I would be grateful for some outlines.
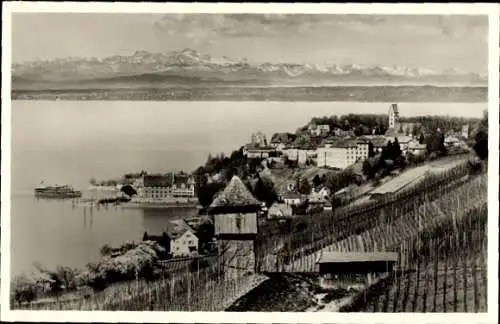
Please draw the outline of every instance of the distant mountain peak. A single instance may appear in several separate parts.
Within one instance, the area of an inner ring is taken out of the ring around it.
[[[306,84],[323,83],[374,83],[387,82],[448,83],[484,83],[488,76],[484,74],[467,72],[454,68],[437,71],[429,68],[415,67],[374,65],[368,66],[353,63],[347,64],[339,64],[334,62],[301,64],[292,62],[286,63],[251,63],[245,58],[231,58],[224,56],[217,58],[205,53],[201,53],[191,47],[165,53],[153,53],[143,50],[139,50],[130,55],[114,55],[102,59],[88,58],[74,58],[58,59],[50,61],[38,61],[12,65],[13,76],[25,80],[55,81],[93,79],[103,79],[146,74],[167,73],[171,76],[176,75],[180,77],[194,77],[199,79],[210,78],[228,79],[237,81],[246,79],[270,81],[277,84],[291,82]]]

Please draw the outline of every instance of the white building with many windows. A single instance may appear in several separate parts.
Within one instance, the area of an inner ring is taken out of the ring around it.
[[[337,143],[327,144],[317,149],[317,167],[329,167],[341,169],[344,169],[360,160],[364,160],[368,158],[368,152],[369,146],[368,142],[362,141],[346,141]]]
[[[149,202],[168,202],[177,199],[187,199],[195,197],[195,182],[192,177],[185,175],[166,174],[168,175],[145,175],[143,179],[142,187],[140,198],[142,201]]]

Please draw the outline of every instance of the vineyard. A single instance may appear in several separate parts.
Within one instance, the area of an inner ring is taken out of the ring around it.
[[[228,307],[237,299],[264,281],[267,277],[259,275],[250,275],[242,272],[239,276],[228,278],[222,270],[223,266],[218,258],[210,257],[210,265],[193,271],[192,266],[181,269],[177,268],[174,272],[168,271],[161,280],[151,281],[139,280],[112,285],[104,291],[92,294],[85,298],[47,303],[31,303],[22,307],[23,309],[64,310],[115,310],[182,311],[221,311]]]
[[[394,276],[374,287],[364,294],[361,302],[355,301],[348,307],[359,310],[418,311],[473,309],[477,311],[484,309],[486,280],[485,263],[487,196],[487,175],[469,175],[469,168],[466,162],[447,171],[426,176],[419,182],[395,194],[362,204],[346,206],[331,213],[314,216],[314,220],[304,229],[283,234],[264,232],[260,233],[256,246],[258,274],[232,269],[238,276],[229,276],[226,261],[212,256],[202,268],[187,263],[169,264],[170,270],[159,280],[151,281],[139,280],[118,284],[81,299],[40,304],[34,303],[21,307],[27,309],[77,310],[208,311],[222,311],[269,278],[258,273],[273,272],[314,272],[316,259],[320,251],[395,251],[401,254],[399,269]],[[467,305],[467,300],[475,300],[472,305]],[[458,309],[461,300],[466,305]],[[474,295],[471,299],[463,299],[470,294]]]
[[[479,176],[472,179],[455,190],[419,208],[417,212],[409,216],[404,215],[388,225],[383,225],[337,242],[325,248],[324,251],[362,252],[385,251],[393,251],[400,255],[396,270],[392,276],[387,274],[378,277],[374,284],[355,289],[354,294],[341,288],[326,292],[326,296],[332,296],[332,301],[324,301],[325,297],[313,287],[309,287],[314,279],[296,280],[308,274],[318,279],[315,264],[316,260],[313,254],[283,266],[283,272],[274,272],[266,273],[271,279],[263,284],[267,289],[258,288],[229,308],[238,311],[258,311],[262,309],[272,311],[302,311],[300,306],[309,305],[313,311],[422,312],[479,312],[486,311],[487,299],[486,247],[487,201],[486,195],[487,183],[486,176]],[[335,282],[350,285],[351,277],[338,277]]]
[[[487,204],[484,198],[470,197],[463,195],[461,202],[466,210],[460,212],[450,211],[437,220],[417,236],[401,244],[399,248],[395,248],[403,258],[400,269],[385,281],[362,296],[358,304],[353,305],[345,311],[361,310],[371,312],[381,311],[386,312],[487,312]],[[473,203],[473,199],[479,200]]]
[[[392,195],[387,195],[375,200],[370,200],[363,204],[348,205],[336,210],[332,213],[327,213],[315,216],[307,228],[297,231],[292,231],[283,234],[278,232],[262,233],[259,237],[257,252],[259,269],[264,272],[285,271],[294,272],[313,271],[316,258],[320,250],[341,251],[363,251],[364,245],[369,246],[370,242],[365,239],[369,229],[375,233],[382,230],[392,231],[396,228],[401,227],[400,223],[404,221],[403,231],[411,232],[411,228],[419,223],[418,219],[422,216],[422,210],[437,198],[447,195],[456,196],[455,190],[470,180],[467,161],[444,172],[428,175],[412,186],[404,189]],[[399,234],[386,236],[394,240]]]

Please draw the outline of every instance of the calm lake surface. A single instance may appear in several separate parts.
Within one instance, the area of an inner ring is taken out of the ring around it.
[[[11,270],[13,275],[32,270],[34,261],[53,269],[58,265],[82,267],[88,262],[99,258],[99,250],[102,245],[118,246],[127,240],[140,241],[145,230],[151,233],[160,232],[167,222],[196,212],[196,210],[181,212],[176,211],[125,209],[110,207],[98,210],[72,205],[71,201],[34,200],[32,189],[43,180],[52,183],[67,183],[82,191],[89,187],[89,178],[105,179],[118,177],[127,172],[146,170],[150,172],[164,172],[181,169],[189,171],[204,163],[209,152],[229,152],[248,142],[252,132],[261,131],[269,137],[274,132],[293,132],[316,116],[355,113],[386,113],[390,103],[320,102],[184,102],[48,101],[14,101],[12,105],[11,196]],[[401,116],[410,116],[431,114],[480,117],[488,103],[399,103]]]

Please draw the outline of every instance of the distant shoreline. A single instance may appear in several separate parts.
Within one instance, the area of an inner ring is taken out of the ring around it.
[[[80,88],[66,89],[14,89],[11,93],[12,100],[80,100],[85,101],[89,100],[161,101],[314,101],[318,102],[331,101],[399,102],[458,102],[463,103],[488,102],[488,88],[484,86],[437,86],[423,85],[419,86],[399,85],[390,85],[384,86],[376,85],[351,86],[319,86],[293,87],[289,86],[277,87],[169,87],[106,88],[84,89]]]

